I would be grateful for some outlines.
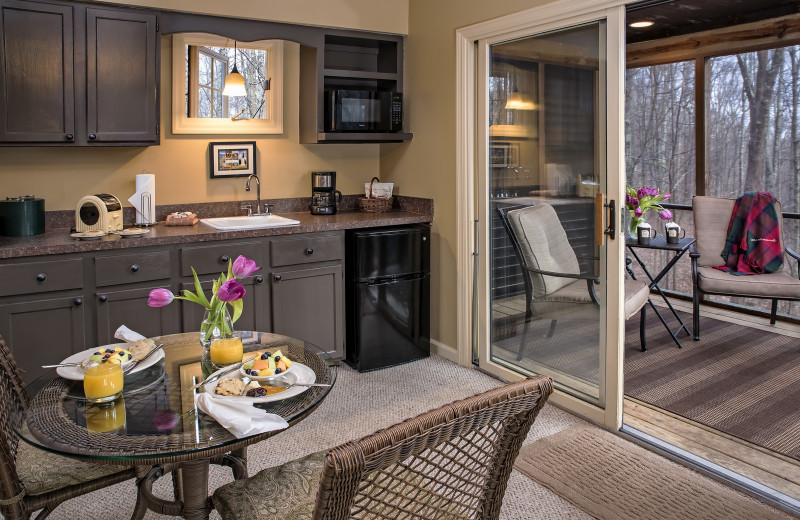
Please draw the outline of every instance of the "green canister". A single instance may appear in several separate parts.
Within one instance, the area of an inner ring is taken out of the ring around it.
[[[18,197],[8,197],[4,200],[0,200],[0,236],[19,237],[41,234],[45,232],[45,200],[29,195]]]

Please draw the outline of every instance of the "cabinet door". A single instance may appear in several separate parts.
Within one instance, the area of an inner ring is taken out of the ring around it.
[[[272,271],[271,300],[273,316],[273,332],[308,341],[338,358],[343,357],[343,295],[342,291],[343,277],[341,264],[336,266],[297,270]]]
[[[73,18],[72,7],[34,2],[2,0],[0,4],[0,98],[4,107],[0,112],[0,142],[74,142],[75,122],[74,103],[73,38]]]
[[[146,337],[152,337],[180,332],[179,306],[174,303],[164,307],[158,308],[148,307],[147,300],[149,293],[155,287],[97,292],[97,321],[98,345],[119,342],[113,336],[119,326],[124,325]]]
[[[158,119],[157,86],[159,57],[155,15],[151,14],[109,9],[87,8],[87,135],[83,138],[89,142],[131,142],[158,143],[157,126]]]
[[[84,301],[82,296],[71,296],[51,299],[9,304],[0,304],[0,333],[8,344],[27,384],[44,373],[48,369],[42,369],[40,365],[57,363],[71,355],[85,349]]]
[[[266,299],[263,275],[258,275],[242,281],[246,291],[244,298],[242,314],[234,325],[234,330],[249,331],[267,331],[269,326],[269,317],[264,309]],[[205,309],[200,305],[181,299],[181,314],[183,327],[182,332],[199,332]],[[205,291],[206,297],[210,297],[213,280],[204,280],[201,275],[201,285]],[[181,290],[185,289],[195,292],[193,282],[182,283]]]

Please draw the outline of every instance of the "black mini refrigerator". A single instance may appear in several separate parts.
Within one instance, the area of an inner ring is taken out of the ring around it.
[[[409,225],[347,231],[346,236],[346,362],[361,372],[393,366],[429,356],[430,350],[430,228],[426,225]]]

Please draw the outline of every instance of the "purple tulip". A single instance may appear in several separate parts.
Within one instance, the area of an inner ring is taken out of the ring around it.
[[[671,194],[670,193],[666,193],[663,195],[663,199],[666,199],[671,197]]]
[[[638,198],[632,197],[631,203],[632,207],[637,208],[639,207],[640,203],[640,202]]]
[[[154,424],[158,430],[170,430],[178,424],[180,417],[174,410],[168,409],[166,410],[157,410],[154,415]]]
[[[637,218],[641,218],[643,214],[643,212],[641,208],[637,207],[634,212]]]
[[[149,294],[147,304],[151,307],[163,307],[169,304],[173,301],[175,297],[172,292],[166,289],[161,288],[157,288],[152,290]]]
[[[242,279],[247,277],[260,268],[254,261],[241,255],[232,263],[232,273],[235,279]]]
[[[659,215],[662,220],[668,220],[673,218],[673,214],[670,210],[666,209],[663,209],[663,210],[659,212]]]
[[[217,292],[217,295],[220,300],[224,302],[229,302],[241,299],[246,293],[244,286],[234,279],[231,279],[222,284]]]

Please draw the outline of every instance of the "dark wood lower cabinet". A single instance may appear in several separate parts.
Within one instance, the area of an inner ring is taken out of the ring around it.
[[[157,287],[168,287],[168,283],[151,287],[125,290],[104,291],[97,293],[97,343],[100,345],[118,342],[113,336],[119,326],[125,325],[132,330],[148,337],[170,334],[181,332],[181,326],[179,314],[179,306],[174,303],[160,308],[155,308],[147,306],[147,299],[150,291]]]
[[[85,303],[83,295],[72,295],[49,299],[34,300],[18,303],[0,304],[0,333],[10,348],[18,365],[22,371],[25,382],[29,383],[46,371],[40,365],[57,363],[69,356],[87,348],[85,341]]]
[[[273,271],[271,283],[271,302],[273,318],[273,332],[308,341],[328,352],[335,357],[343,357],[344,327],[343,304],[343,271],[341,265],[326,267]]]

